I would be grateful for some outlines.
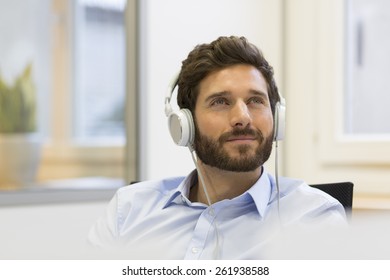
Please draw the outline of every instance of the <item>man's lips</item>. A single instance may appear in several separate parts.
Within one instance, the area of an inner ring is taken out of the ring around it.
[[[256,139],[256,137],[252,136],[233,136],[235,137],[231,137],[227,139],[227,142],[240,141],[255,141]]]
[[[262,132],[249,129],[245,129],[243,130],[235,130],[231,132],[227,133],[224,133],[219,139],[220,144],[226,143],[243,144],[250,144],[254,142],[262,143],[263,139]]]

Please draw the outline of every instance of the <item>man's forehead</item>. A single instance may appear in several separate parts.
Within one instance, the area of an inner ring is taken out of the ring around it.
[[[200,83],[198,87],[198,98],[207,99],[211,96],[223,96],[228,97],[229,95],[233,96],[239,93],[244,93],[247,95],[257,95],[263,97],[268,98],[268,84],[260,71],[254,67],[249,65],[239,65],[237,66],[228,67],[211,73],[204,78]]]

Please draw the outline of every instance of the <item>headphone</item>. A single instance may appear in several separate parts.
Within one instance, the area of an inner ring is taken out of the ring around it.
[[[170,134],[173,140],[177,145],[192,148],[194,140],[195,134],[195,127],[192,114],[189,109],[181,109],[177,111],[173,111],[171,104],[171,99],[174,91],[178,83],[179,74],[176,74],[173,78],[169,85],[166,93],[165,102],[165,113],[168,119],[168,126]],[[279,97],[280,101],[276,103],[275,107],[274,120],[274,141],[284,140],[285,130],[285,113],[286,109],[285,100],[279,93]]]

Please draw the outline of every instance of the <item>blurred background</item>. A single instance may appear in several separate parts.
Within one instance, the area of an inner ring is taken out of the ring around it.
[[[0,131],[0,173],[12,174],[11,162],[27,163],[27,159],[15,160],[22,154],[36,154],[35,166],[23,168],[37,171],[17,184],[3,184],[0,190],[0,220],[7,221],[7,230],[0,232],[0,243],[9,244],[7,240],[18,237],[31,245],[38,235],[42,243],[53,229],[51,238],[70,231],[69,224],[75,223],[67,244],[80,244],[93,221],[104,212],[105,205],[117,188],[133,181],[187,175],[194,167],[187,149],[175,146],[169,135],[164,112],[164,99],[168,82],[181,66],[181,62],[197,44],[211,41],[222,35],[245,36],[260,48],[274,69],[278,86],[287,103],[286,138],[280,145],[279,172],[282,176],[300,178],[311,184],[351,180],[355,185],[354,212],[390,210],[390,128],[389,117],[390,91],[387,81],[390,65],[390,40],[387,35],[390,29],[390,2],[383,0],[156,0],[0,0],[0,79],[3,92],[10,92],[27,66],[32,65],[29,80],[36,103],[35,112],[36,128],[32,133],[39,136],[39,151],[34,153],[24,148],[1,148],[10,134]],[[21,256],[10,249],[2,252],[4,258]],[[275,172],[273,155],[266,166],[269,172]],[[25,222],[15,223],[15,215],[20,215]],[[3,112],[9,107],[2,102],[0,108]],[[45,257],[59,257],[48,253]]]

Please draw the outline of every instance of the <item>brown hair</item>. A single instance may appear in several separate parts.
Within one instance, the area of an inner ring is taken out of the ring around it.
[[[278,89],[274,80],[274,74],[272,66],[267,62],[262,53],[256,46],[252,44],[244,37],[231,36],[229,37],[220,37],[209,44],[204,44],[198,45],[191,51],[186,59],[182,62],[182,66],[178,81],[178,93],[177,102],[180,108],[188,108],[194,115],[195,106],[199,91],[199,84],[207,75],[214,71],[238,64],[245,64],[252,65],[262,73],[268,85],[268,92],[273,114],[275,110],[275,104],[279,101]]]

